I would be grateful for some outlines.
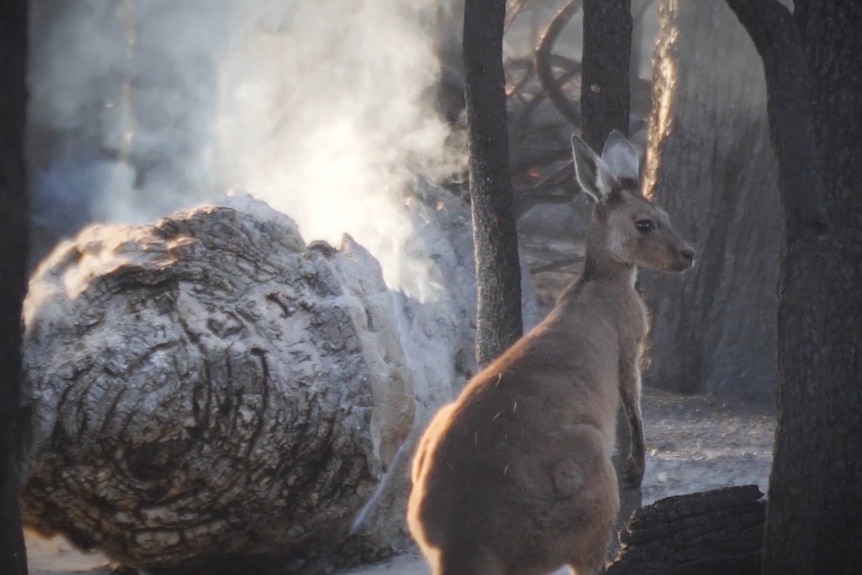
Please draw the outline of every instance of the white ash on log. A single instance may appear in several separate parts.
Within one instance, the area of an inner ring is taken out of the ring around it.
[[[402,503],[406,491],[411,432],[470,375],[474,295],[465,300],[462,292],[475,295],[468,209],[439,196],[443,191],[426,185],[425,196],[411,208],[411,217],[439,237],[409,248],[433,262],[445,297],[423,303],[387,289],[376,260],[347,236],[339,251],[319,243],[307,247],[292,220],[245,196],[176,215],[151,226],[93,226],[59,247],[36,269],[25,305],[25,364],[32,439],[22,503],[26,524],[46,533],[61,533],[81,547],[98,549],[125,565],[159,570],[207,569],[236,560],[249,567],[253,557],[287,566],[326,556],[342,562],[387,552],[403,531]]]

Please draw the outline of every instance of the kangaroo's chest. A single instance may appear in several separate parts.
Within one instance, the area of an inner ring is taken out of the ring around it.
[[[636,291],[632,290],[618,300],[619,311],[617,319],[618,330],[622,333],[627,333],[636,334],[642,338],[647,326],[647,311],[642,298]]]

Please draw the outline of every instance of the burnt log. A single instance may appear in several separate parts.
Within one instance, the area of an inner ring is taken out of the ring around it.
[[[25,368],[31,401],[33,448],[22,496],[24,522],[43,533],[61,532],[82,548],[97,548],[113,559],[134,567],[163,568],[209,560],[212,554],[256,556],[278,549],[286,561],[306,557],[345,540],[349,526],[342,517],[357,513],[409,433],[413,418],[412,392],[403,355],[396,341],[374,330],[390,296],[377,269],[368,270],[361,260],[374,260],[349,238],[341,250],[305,245],[293,221],[249,200],[242,209],[229,205],[204,208],[164,220],[152,227],[93,226],[59,247],[35,272],[25,304]],[[350,292],[362,282],[364,294]]]
[[[760,557],[763,535],[765,503],[757,485],[746,485],[665,498],[636,511],[620,535],[621,547],[618,557],[607,569],[607,575],[757,575],[760,571]]]
[[[475,297],[468,207],[437,187],[420,184],[407,205],[420,239],[406,249],[433,268],[437,296],[420,301],[388,289],[376,259],[347,236],[339,249],[317,242],[307,246],[293,220],[245,196],[171,216],[151,226],[95,225],[57,247],[35,271],[24,307],[25,402],[29,412],[30,454],[21,500],[25,524],[45,534],[62,533],[79,547],[99,550],[124,565],[165,573],[220,572],[242,566],[247,572],[279,572],[301,565],[304,573],[314,564],[349,564],[390,554],[404,540],[403,510],[413,433],[472,373]]]

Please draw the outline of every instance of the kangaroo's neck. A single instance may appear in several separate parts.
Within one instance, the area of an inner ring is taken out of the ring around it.
[[[585,254],[585,262],[580,282],[599,281],[622,284],[633,287],[636,279],[637,270],[635,265],[620,262],[613,258],[608,248],[611,239],[606,236],[606,230],[600,227],[592,226],[588,233]]]
[[[600,258],[592,258],[587,254],[580,282],[597,281],[601,281],[611,283],[617,283],[633,287],[637,277],[637,270],[636,266],[624,264]]]

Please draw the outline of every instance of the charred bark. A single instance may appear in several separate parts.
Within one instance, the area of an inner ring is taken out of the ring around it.
[[[764,516],[764,502],[757,486],[749,485],[665,498],[638,510],[621,534],[622,548],[619,556],[607,570],[607,575],[755,575],[759,573]]]
[[[644,376],[648,384],[679,392],[710,392],[744,399],[773,400],[777,384],[777,282],[782,230],[774,154],[770,145],[767,121],[765,83],[758,53],[740,24],[725,3],[663,1],[660,6],[661,28],[655,71],[654,107],[646,167],[646,190],[666,207],[683,235],[693,239],[701,259],[681,280],[647,272],[640,274],[654,320],[650,337],[651,366]]]
[[[478,300],[477,309],[477,360],[482,367],[495,359],[522,335],[520,272],[513,193],[509,170],[505,80],[502,56],[502,45],[506,0],[467,0],[465,4],[463,43],[463,55],[465,67],[465,95],[469,128],[470,160],[470,186],[473,220]]]
[[[0,572],[10,575],[27,574],[27,567],[18,500],[22,447],[20,408],[22,371],[21,342],[22,337],[21,312],[26,286],[26,268],[28,200],[24,161],[25,121],[28,96],[26,83],[28,2],[24,0],[12,0],[0,4],[0,68],[3,72],[0,81],[0,204],[0,321],[0,438]]]
[[[757,2],[749,0],[726,0],[747,31],[762,59],[767,92],[767,106],[772,144],[778,160],[779,189],[785,220],[785,233],[787,237],[806,239],[820,234],[829,227],[823,185],[818,168],[817,150],[811,103],[810,81],[802,44],[790,12],[776,0]]]
[[[775,2],[750,2],[734,0],[730,3],[760,49],[770,93],[770,118],[779,156],[781,197],[785,212],[786,235],[779,288],[778,355],[783,379],[779,392],[779,411],[774,463],[770,481],[763,555],[763,574],[854,573],[862,560],[862,498],[858,486],[862,483],[861,432],[857,421],[862,405],[859,389],[860,356],[859,343],[862,339],[862,300],[858,297],[862,276],[859,262],[862,257],[862,183],[858,176],[862,163],[862,68],[858,55],[862,49],[862,6],[852,1],[796,2],[795,23],[787,10]]]
[[[631,0],[584,0],[583,45],[581,95],[581,104],[583,119],[582,137],[594,150],[601,150],[607,135],[614,129],[628,135],[630,103],[630,67],[632,32]]]
[[[630,66],[632,23],[630,0],[584,0],[584,7],[581,97],[582,123],[582,136],[593,149],[601,150],[609,133],[615,129],[628,135],[630,100]],[[623,408],[618,415],[617,453],[613,460],[617,471],[620,498],[620,510],[617,526],[618,530],[641,504],[641,486],[632,487],[625,479],[625,467],[631,447],[631,435]]]

